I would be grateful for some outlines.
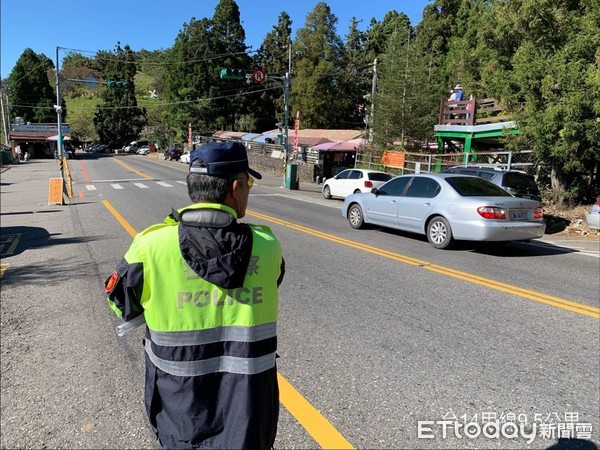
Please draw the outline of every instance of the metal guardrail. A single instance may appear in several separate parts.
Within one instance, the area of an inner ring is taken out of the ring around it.
[[[498,152],[485,152],[451,153],[442,154],[432,153],[427,154],[423,153],[405,152],[404,164],[402,168],[391,168],[382,163],[383,152],[357,152],[356,161],[356,167],[385,171],[390,173],[399,174],[423,172],[427,173],[438,172],[447,168],[460,165],[465,166],[471,165],[495,167],[505,169],[514,169],[528,171],[537,164],[534,159],[533,151],[528,150],[519,152],[506,151]]]

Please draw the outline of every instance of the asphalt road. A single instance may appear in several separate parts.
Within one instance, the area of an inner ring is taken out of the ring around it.
[[[511,244],[501,249],[465,243],[450,251],[434,250],[423,237],[382,229],[352,230],[340,213],[341,200],[323,200],[318,186],[301,184],[299,192],[282,189],[282,177],[268,175],[253,186],[246,222],[269,224],[282,242],[287,274],[280,291],[278,371],[309,404],[303,416],[298,400],[285,393],[276,448],[334,447],[336,433],[356,448],[547,448],[557,443],[557,437],[580,438],[585,448],[598,448],[600,423],[600,331],[598,313],[600,302],[600,261],[597,241],[570,241],[567,246],[551,237],[529,244]],[[2,328],[2,447],[135,448],[155,446],[143,411],[143,365],[139,333],[117,340],[111,328],[119,322],[109,312],[102,294],[103,282],[130,245],[131,236],[106,205],[110,205],[135,232],[163,219],[171,210],[188,204],[184,164],[131,155],[107,156],[84,155],[70,163],[76,196],[68,206],[47,206],[47,178],[57,174],[55,161],[33,161],[2,173]],[[485,437],[482,425],[499,423],[498,437]],[[458,424],[471,423],[466,433]],[[531,443],[523,434],[536,433]],[[509,422],[525,425],[513,430]]]

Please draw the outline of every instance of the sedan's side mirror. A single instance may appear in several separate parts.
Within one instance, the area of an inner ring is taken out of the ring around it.
[[[371,189],[371,193],[375,195],[376,197],[378,194],[378,189],[374,187],[374,188]]]

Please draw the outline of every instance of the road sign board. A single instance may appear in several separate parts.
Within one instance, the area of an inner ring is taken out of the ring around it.
[[[84,80],[86,87],[90,88],[94,88],[98,86],[98,82],[96,78],[93,76],[87,76]]]
[[[252,74],[252,78],[255,83],[262,84],[266,79],[266,74],[264,70],[260,69],[255,69]]]

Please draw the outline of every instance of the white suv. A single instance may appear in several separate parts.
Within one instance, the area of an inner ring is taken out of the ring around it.
[[[352,194],[361,192],[366,193],[371,192],[372,188],[378,188],[394,176],[385,172],[363,169],[348,169],[341,172],[337,175],[324,181],[322,192],[325,199],[329,199],[335,196],[344,198]]]
[[[124,148],[125,153],[137,153],[138,150],[143,147],[148,147],[150,143],[150,141],[144,140],[141,140],[137,141],[132,141],[129,145]]]

